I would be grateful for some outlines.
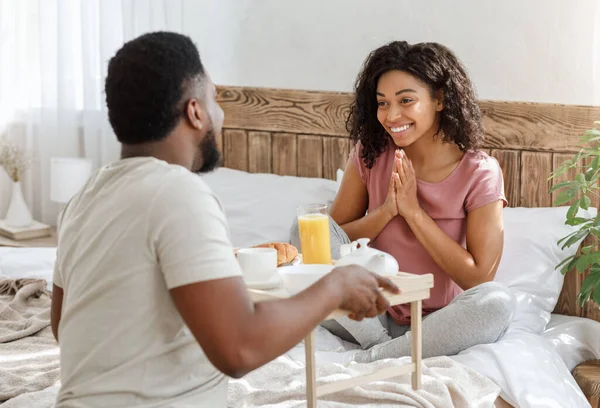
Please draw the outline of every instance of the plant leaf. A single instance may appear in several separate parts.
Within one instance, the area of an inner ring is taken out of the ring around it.
[[[575,267],[579,273],[583,272],[591,265],[597,265],[600,260],[600,252],[591,252],[593,253],[584,254],[577,257],[577,262],[575,263]],[[590,245],[588,248],[593,249],[594,245]]]
[[[590,129],[585,131],[583,135],[581,137],[581,141],[584,142],[592,142],[598,140],[600,140],[600,130],[596,129]]]
[[[589,300],[591,296],[591,292],[584,293],[580,292],[580,293],[577,297],[579,300],[579,304],[582,308],[586,302],[589,301]]]
[[[566,263],[571,261],[575,256],[573,255],[571,255],[560,262],[555,268],[556,269],[558,269],[565,265]]]
[[[561,249],[563,249],[567,248],[578,242],[587,236],[589,232],[585,229],[581,229],[566,241],[563,245]]]
[[[584,223],[590,223],[594,220],[590,219],[581,217],[575,217],[571,220],[568,220],[564,223],[568,225],[575,226],[580,225]]]
[[[590,261],[589,256],[584,255],[580,256],[579,256],[575,265],[576,269],[580,273],[584,272],[591,262]]]
[[[569,238],[575,235],[579,231],[575,231],[565,236],[558,241],[557,244],[558,245],[559,245],[565,241]]]
[[[598,291],[600,291],[600,272],[598,273],[592,273],[585,278],[581,285],[580,293],[581,292],[583,293],[588,292],[597,287],[598,287]]]
[[[585,172],[585,181],[589,183],[591,179],[592,179],[595,174],[595,172],[593,168],[588,168]]]
[[[580,205],[580,201],[582,200],[576,200],[574,201],[576,202],[572,203],[567,212],[566,217],[567,222],[573,220],[576,215]]]
[[[596,228],[598,228],[597,226],[595,227],[590,229],[590,231],[596,238],[600,239],[600,231]]]
[[[600,286],[597,285],[593,291],[593,298],[594,302],[596,302],[599,306],[600,304]]]
[[[587,196],[583,196],[582,199],[578,200],[580,201],[580,207],[585,210],[589,210],[588,209],[591,204],[591,199]]]
[[[574,192],[571,189],[560,192],[557,198],[554,203],[554,206],[559,206],[569,201],[574,198]]]
[[[585,246],[581,248],[581,251],[582,253],[587,255],[588,254],[594,249],[595,245],[588,245],[590,246]]]
[[[584,248],[589,248],[588,254],[584,254],[579,256],[575,266],[578,272],[581,273],[585,271],[590,265],[597,265],[600,261],[600,252],[590,252],[594,249],[594,245],[592,245]],[[582,251],[583,253],[583,248]]]
[[[589,263],[588,264],[591,273],[598,272],[600,272],[600,251],[595,251],[597,252],[591,252],[587,255]]]
[[[564,165],[554,171],[550,177],[547,179],[549,180],[556,177],[560,177],[562,175],[568,170],[568,166],[564,166]]]
[[[559,183],[558,183],[551,187],[550,192],[551,193],[559,189],[566,188],[564,187],[569,187],[573,185],[573,182],[571,181],[567,181]]]
[[[594,172],[598,171],[598,169],[600,165],[600,156],[596,155],[591,164],[590,163],[590,167],[594,170]]]
[[[571,270],[572,270],[575,265],[577,261],[577,259],[576,258],[572,258],[570,262],[564,265],[561,270],[561,274],[564,275]]]

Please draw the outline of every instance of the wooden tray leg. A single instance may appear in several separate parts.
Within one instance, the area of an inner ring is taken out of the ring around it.
[[[306,385],[307,407],[310,408],[316,408],[317,395],[316,382],[315,358],[314,335],[314,330],[304,339],[305,343],[305,352],[306,374]]]
[[[422,345],[422,300],[418,300],[411,303],[411,326],[412,348],[412,360],[415,365],[415,370],[412,374],[412,386],[415,391],[421,387],[421,375]]]

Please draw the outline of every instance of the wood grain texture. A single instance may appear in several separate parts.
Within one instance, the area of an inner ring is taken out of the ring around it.
[[[223,151],[224,167],[246,171],[248,170],[248,136],[245,130],[225,130],[223,133],[223,143],[224,147]]]
[[[600,197],[599,197],[595,195],[590,195],[591,201],[591,205],[596,208],[600,208]],[[593,160],[594,159],[589,157],[584,160],[585,165],[589,166]],[[595,190],[596,194],[600,194],[600,190]],[[573,157],[573,155],[570,156]]]
[[[572,316],[582,316],[582,310],[577,297],[580,292],[582,280],[582,275],[574,268],[568,271],[564,277],[562,289],[554,309],[553,313],[555,313]],[[583,240],[586,244],[589,241]],[[560,273],[560,271],[556,271],[556,273]]]
[[[422,300],[411,302],[411,335],[412,333],[411,354],[412,360],[415,365],[415,370],[411,376],[411,382],[413,390],[417,390],[421,388],[422,380]]]
[[[344,170],[347,162],[351,147],[351,141],[347,138],[323,138],[323,177],[327,179],[335,180],[337,170],[340,169]]]
[[[305,351],[305,363],[307,408],[317,408],[317,395],[316,374],[315,351],[315,338],[314,331],[313,331],[304,339]]]
[[[248,132],[248,171],[251,173],[272,173],[272,157],[271,134],[267,132]]]
[[[600,322],[600,306],[591,299],[585,303],[581,311],[581,316]],[[580,275],[581,283],[586,278],[590,271],[586,271],[581,277]],[[587,244],[590,245],[589,241]],[[584,245],[586,244],[584,241]]]
[[[600,322],[600,306],[591,299],[585,303],[581,310],[581,316]],[[590,271],[589,269],[584,272],[584,274],[580,275],[580,285],[585,278],[589,275]],[[583,245],[591,245],[596,243],[593,239],[585,240],[584,241]],[[597,245],[596,250],[599,249]]]
[[[318,136],[302,135],[298,135],[298,176],[303,177],[323,177],[323,138]]]
[[[551,152],[575,152],[579,150],[579,136],[586,130],[593,126],[594,120],[600,117],[600,107],[596,107],[520,102],[490,101],[481,101],[480,105],[483,114],[485,130],[485,145],[489,147],[498,147],[519,150],[527,150]]]
[[[576,316],[581,316],[582,311],[577,300],[577,296],[580,291],[582,278],[576,269],[568,271],[564,278],[563,287],[560,295],[554,310],[555,313]],[[552,159],[552,171],[558,169],[564,161],[572,158],[573,154],[554,153]],[[572,180],[575,176],[575,170],[570,170],[564,174],[551,180],[551,186],[567,180]],[[555,201],[560,191],[554,191],[552,194],[552,202]]]
[[[287,90],[262,88],[218,87],[218,100],[225,113],[225,119],[224,128],[257,129],[274,132],[285,132],[311,134],[317,134],[327,136],[347,136],[345,123],[353,95],[345,93]]]
[[[354,98],[352,93],[236,87],[218,87],[218,100],[225,112],[225,122],[224,127],[229,128],[343,137],[348,137],[345,122]],[[484,148],[494,148],[554,152],[576,152],[579,148],[579,136],[600,117],[600,107],[534,103],[495,101],[481,101],[485,131]]]
[[[551,197],[549,193],[549,183],[548,178],[551,172],[552,166],[552,156],[550,153],[534,152],[529,152],[525,151],[521,153],[521,190],[520,205],[526,207],[547,207],[551,206]]]
[[[499,150],[493,148],[490,152],[492,157],[496,158],[503,172],[505,193],[509,206],[514,207],[518,207],[520,204],[521,188],[521,157],[519,151]]]
[[[573,158],[573,154],[555,153],[554,152],[552,160],[552,172],[556,171],[565,161]],[[554,178],[551,181],[551,185],[553,186],[559,183],[569,180],[573,180],[576,175],[575,169],[570,169],[562,175]],[[553,191],[551,197],[553,203],[554,203],[559,193],[563,190]],[[572,203],[570,200],[569,202],[563,205],[568,205]]]
[[[273,170],[274,174],[292,176],[297,176],[297,139],[295,134],[283,133],[276,133],[272,135],[272,154]]]
[[[573,372],[573,376],[581,389],[587,398],[596,397],[600,397],[600,360],[592,360],[583,363],[576,367]]]
[[[219,132],[219,133],[215,135],[217,147],[220,152],[223,153],[223,132]]]

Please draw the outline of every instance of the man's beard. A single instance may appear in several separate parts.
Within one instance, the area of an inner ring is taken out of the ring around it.
[[[196,173],[207,173],[213,171],[220,164],[221,160],[221,154],[217,146],[215,134],[212,128],[205,136],[199,147],[198,157],[201,158],[202,164],[198,169],[195,165],[192,171]]]

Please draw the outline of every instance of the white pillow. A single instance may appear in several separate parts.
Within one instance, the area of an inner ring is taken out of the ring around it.
[[[503,255],[495,279],[511,288],[517,299],[517,310],[511,329],[540,333],[544,330],[557,301],[563,286],[564,276],[555,268],[563,259],[576,253],[580,242],[563,251],[557,244],[559,240],[576,229],[564,223],[568,207],[540,208],[519,208],[504,208],[504,224],[505,230]],[[587,211],[580,211],[579,216],[595,216],[596,209],[591,208]]]
[[[299,205],[315,203],[329,204],[335,196],[338,184],[333,180],[284,176],[268,174],[251,174],[246,172],[225,168],[221,168],[202,176],[205,181],[219,197],[223,205],[229,225],[233,245],[237,247],[246,247],[271,241],[289,242],[291,226],[297,214],[296,210]]]
[[[338,191],[342,181],[344,172],[342,169],[338,169],[336,172],[336,182],[337,184],[336,189],[336,193]]]

